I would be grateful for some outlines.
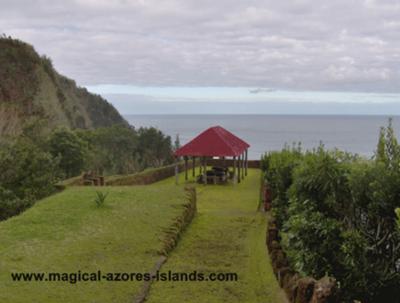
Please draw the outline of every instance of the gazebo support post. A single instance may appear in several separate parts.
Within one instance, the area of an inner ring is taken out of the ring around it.
[[[244,160],[245,155],[243,152],[242,157],[242,173],[241,175],[243,180],[245,176],[245,158]]]
[[[188,178],[188,156],[186,156],[184,157],[185,165],[185,179],[187,182]]]
[[[192,175],[194,179],[195,176],[195,158],[197,157],[193,156],[192,159],[193,160],[192,165]]]
[[[247,177],[248,171],[248,149],[246,149],[245,152],[245,174]]]
[[[237,182],[236,166],[236,160],[237,162],[236,157],[235,155],[233,158],[233,180],[235,185]]]
[[[175,182],[177,186],[179,182],[179,171],[178,162],[176,159],[175,166]]]
[[[242,182],[241,181],[241,155],[239,155],[238,158],[237,168],[238,170],[238,183]]]
[[[206,161],[206,157],[203,157],[203,182],[206,186],[207,182],[207,176]]]

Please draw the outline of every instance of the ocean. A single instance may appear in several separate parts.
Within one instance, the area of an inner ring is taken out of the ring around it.
[[[384,116],[314,115],[124,115],[130,124],[136,127],[146,127],[153,126],[171,136],[173,142],[178,133],[181,144],[185,144],[208,127],[220,125],[238,136],[250,144],[249,153],[249,159],[259,159],[265,151],[281,150],[285,143],[301,142],[303,149],[311,149],[316,147],[322,142],[328,149],[336,148],[369,157],[373,155],[377,144],[380,126],[387,126],[388,117]],[[400,116],[393,117],[393,124],[396,134],[400,134]]]

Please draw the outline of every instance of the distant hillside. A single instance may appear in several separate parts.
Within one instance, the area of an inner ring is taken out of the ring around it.
[[[18,135],[26,124],[34,120],[44,120],[50,129],[56,126],[66,126],[70,128],[94,128],[127,123],[113,106],[100,96],[90,93],[84,88],[78,87],[74,81],[59,74],[55,71],[49,58],[39,56],[31,45],[18,40],[2,36],[0,40],[0,136],[9,135]]]

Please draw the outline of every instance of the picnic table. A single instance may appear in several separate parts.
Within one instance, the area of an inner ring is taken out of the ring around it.
[[[206,171],[206,180],[207,184],[221,184],[226,183],[230,176],[229,170],[227,168],[219,167],[212,167],[212,169]],[[203,175],[199,175],[197,178],[197,182],[200,183],[204,183],[203,180]]]

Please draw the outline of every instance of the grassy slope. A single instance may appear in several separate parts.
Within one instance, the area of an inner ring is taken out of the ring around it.
[[[104,208],[97,208],[94,203],[95,189],[87,187],[72,187],[61,193],[43,200],[21,215],[0,223],[0,302],[131,302],[141,286],[142,282],[83,282],[73,285],[66,282],[11,282],[10,273],[21,271],[58,272],[95,271],[99,270],[114,272],[141,272],[150,270],[158,258],[156,251],[160,248],[163,231],[179,213],[184,194],[179,188],[169,186],[155,185],[150,187],[108,187],[104,188],[109,194]]]
[[[231,185],[221,186],[198,186],[198,214],[183,236],[181,241],[174,252],[170,256],[162,271],[191,272],[195,270],[199,272],[236,272],[239,278],[238,282],[158,282],[153,285],[148,302],[272,302],[276,303],[285,302],[285,298],[274,276],[268,257],[265,244],[266,217],[257,211],[260,174],[258,170],[250,170],[249,175],[245,181],[235,186]],[[165,184],[174,182],[173,178],[160,182]]]

